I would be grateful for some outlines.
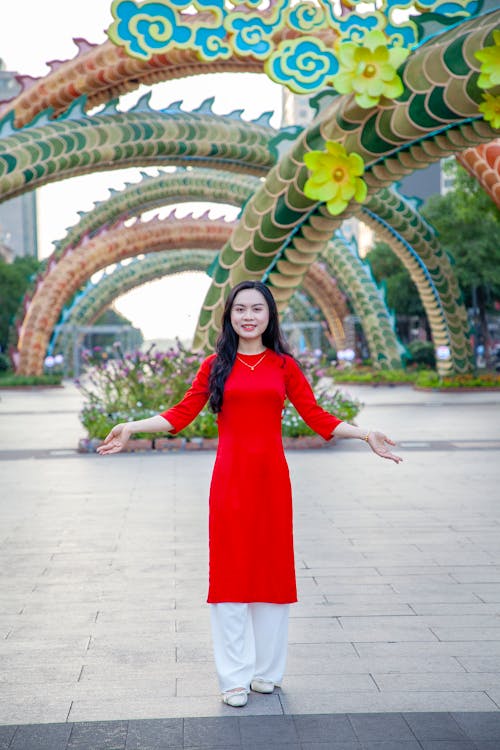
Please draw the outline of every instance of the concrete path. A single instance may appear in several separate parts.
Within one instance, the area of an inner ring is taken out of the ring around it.
[[[346,441],[329,450],[288,452],[294,490],[297,568],[300,602],[292,608],[288,670],[283,689],[271,696],[251,695],[247,707],[238,711],[238,722],[257,714],[281,721],[277,736],[286,747],[385,748],[472,748],[500,748],[500,674],[500,393],[460,394],[420,393],[403,386],[348,389],[366,403],[358,423],[383,429],[396,438],[405,462],[398,466],[378,459],[362,444]],[[247,747],[239,724],[237,739],[187,744],[185,737],[176,744],[132,743],[130,726],[156,732],[149,720],[184,719],[182,732],[197,717],[235,717],[235,710],[220,704],[212,662],[206,594],[207,562],[207,493],[214,456],[210,453],[120,455],[108,458],[77,454],[79,395],[70,384],[63,389],[24,392],[0,391],[0,724],[0,748],[74,748]],[[69,726],[83,728],[82,722],[106,722],[113,739],[100,744],[70,744]],[[423,716],[428,729],[437,713],[446,719],[434,733],[391,736],[388,721],[399,717],[405,732]],[[30,745],[17,725],[55,725],[59,743]],[[321,721],[332,716],[348,718],[351,737],[322,740]],[[381,721],[369,745],[360,728],[364,714]],[[300,716],[317,720],[309,739],[297,729]],[[293,719],[294,737],[282,734]],[[267,739],[259,747],[280,747]]]

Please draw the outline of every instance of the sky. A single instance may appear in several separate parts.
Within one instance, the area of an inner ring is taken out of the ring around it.
[[[110,0],[8,0],[4,0],[0,30],[0,56],[8,69],[36,77],[46,75],[49,69],[45,63],[51,60],[64,60],[74,57],[77,51],[72,39],[82,37],[93,43],[103,43],[107,38],[105,31],[112,21]],[[115,304],[116,308],[142,330],[146,339],[170,339],[176,336],[188,341],[193,335],[201,305],[209,285],[209,278],[200,272],[173,276],[147,284],[120,297]],[[252,119],[267,111],[276,111],[272,124],[279,127],[281,104],[281,88],[261,74],[220,74],[200,76],[157,84],[152,89],[151,106],[161,108],[174,101],[182,99],[186,110],[192,109],[210,96],[215,96],[214,112],[221,114],[243,107],[245,119]],[[91,209],[95,201],[104,200],[108,195],[108,188],[122,188],[125,183],[139,181],[139,169],[127,169],[72,178],[37,189],[39,248],[40,259],[52,253],[52,242],[64,237],[66,228],[78,223],[78,212]],[[120,99],[120,108],[127,110],[149,89],[142,87]],[[208,204],[183,204],[176,213],[204,213]],[[235,218],[237,213],[231,206],[212,207],[211,215]],[[157,212],[159,216],[165,216],[171,208]]]

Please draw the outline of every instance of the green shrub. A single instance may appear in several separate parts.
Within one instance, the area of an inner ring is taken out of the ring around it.
[[[47,386],[60,385],[62,381],[62,375],[56,375],[28,376],[17,375],[8,371],[7,373],[0,373],[0,387],[13,387],[24,386],[28,387],[33,386]]]
[[[11,367],[11,364],[8,356],[2,353],[0,353],[0,373],[6,372],[10,371]]]
[[[326,375],[335,381],[352,383],[367,384],[402,383],[413,383],[418,375],[415,371],[408,371],[400,369],[384,370],[375,370],[370,367],[357,366],[352,368],[346,368],[330,367],[326,369]]]
[[[409,357],[408,364],[410,365],[425,366],[426,368],[435,369],[436,363],[434,348],[434,344],[430,341],[423,341],[415,340],[410,343],[407,348],[408,349]]]
[[[192,382],[205,355],[189,352],[180,347],[166,352],[150,351],[123,355],[117,346],[115,359],[103,358],[100,350],[86,353],[87,369],[83,381],[75,381],[85,397],[85,401],[80,418],[90,438],[103,439],[114,425],[120,422],[143,419],[158,414],[181,400]],[[300,361],[306,375],[314,388],[320,405],[343,420],[352,422],[362,406],[358,402],[337,391],[331,393],[324,389],[319,390],[319,384],[325,373],[315,357],[305,356]],[[205,407],[198,416],[182,433],[186,438],[201,437],[209,438],[217,436],[216,416]],[[298,415],[294,407],[287,402],[283,413],[283,435],[291,437],[313,434]]]
[[[417,387],[437,388],[441,389],[472,388],[479,388],[484,387],[489,388],[493,387],[500,388],[500,374],[495,373],[467,374],[461,374],[439,377],[438,373],[431,373],[423,371],[418,374],[416,382]]]

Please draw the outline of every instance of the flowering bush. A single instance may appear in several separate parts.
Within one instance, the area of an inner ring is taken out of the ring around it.
[[[333,381],[368,384],[401,383],[412,383],[417,379],[417,370],[390,369],[386,370],[376,370],[372,367],[361,366],[351,367],[332,367],[327,368],[327,376],[332,378]]]
[[[423,388],[456,389],[465,388],[500,388],[500,375],[492,372],[487,372],[478,374],[466,373],[440,377],[437,373],[424,371],[418,374],[416,385]]]
[[[87,367],[84,382],[76,381],[86,399],[80,418],[88,433],[89,438],[103,439],[114,425],[120,422],[143,419],[159,413],[181,400],[192,381],[205,355],[187,351],[180,345],[165,352],[155,351],[153,347],[146,352],[123,354],[116,344],[116,357],[102,358],[100,349],[86,354]],[[299,360],[315,391],[320,405],[343,420],[352,421],[359,411],[361,405],[338,392],[330,393],[324,388],[320,388],[320,381],[324,374],[317,357],[311,355]],[[200,437],[209,438],[217,436],[216,415],[209,411],[208,405],[189,426],[182,431],[182,435],[187,438]],[[293,406],[287,403],[283,414],[283,435],[290,437],[313,434],[300,418]]]

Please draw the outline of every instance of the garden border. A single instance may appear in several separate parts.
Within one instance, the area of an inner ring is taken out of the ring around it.
[[[206,451],[216,451],[218,444],[218,438],[193,438],[175,437],[173,438],[158,438],[154,439],[138,438],[130,440],[124,453],[156,452],[160,453]],[[283,445],[285,450],[296,449],[322,449],[332,447],[336,442],[335,437],[328,441],[319,436],[283,437]],[[92,438],[80,438],[78,445],[78,453],[95,453],[98,446],[102,444],[103,440]]]

